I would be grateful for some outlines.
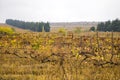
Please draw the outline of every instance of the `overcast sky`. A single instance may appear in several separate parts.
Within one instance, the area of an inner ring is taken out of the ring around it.
[[[101,21],[112,20],[118,18],[120,19],[120,0],[0,0],[0,23],[5,22],[6,19],[14,19],[28,21],[32,21],[36,22],[41,21],[47,22],[45,21],[54,22],[67,22],[90,21]]]

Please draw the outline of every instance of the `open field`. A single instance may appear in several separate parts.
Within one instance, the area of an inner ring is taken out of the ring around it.
[[[51,32],[47,33],[41,32],[43,33],[33,33],[27,32],[29,33],[17,33],[10,35],[6,35],[0,36],[0,80],[119,80],[120,78],[120,33],[112,32],[105,33],[101,32],[91,32],[76,34],[72,33],[68,33],[65,35],[62,33],[53,33]]]

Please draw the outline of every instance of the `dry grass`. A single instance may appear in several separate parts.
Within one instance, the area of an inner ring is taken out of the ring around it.
[[[1,44],[0,48],[0,80],[119,80],[120,78],[120,65],[110,64],[103,65],[105,66],[103,67],[98,65],[94,65],[94,61],[91,57],[86,60],[81,64],[80,63],[84,58],[84,54],[79,56],[75,55],[75,57],[69,57],[72,55],[71,52],[71,48],[72,46],[75,52],[76,50],[77,49],[81,47],[76,45],[79,43],[80,45],[80,40],[76,40],[78,39],[78,34],[75,34],[73,39],[68,36],[66,36],[58,37],[61,36],[59,32],[58,34],[52,33],[32,33],[20,34],[22,33],[16,35],[10,36],[3,36],[0,38],[0,46]],[[87,34],[91,35],[89,36],[93,36],[95,35],[94,31],[93,33],[86,33],[86,36],[84,32],[85,37],[84,35],[79,34],[79,38],[81,35],[83,40],[82,46],[84,47],[89,47],[85,49],[89,50],[87,49],[90,47],[89,46],[86,42],[85,44],[86,40],[89,44],[89,38]],[[110,37],[103,39],[108,43],[104,43],[102,47],[103,47],[108,50],[107,47],[109,47],[108,44],[111,39],[111,34],[110,32]],[[49,56],[53,53],[57,53],[53,55],[61,55],[59,56],[52,56],[47,60],[48,59],[44,60],[47,62],[41,62],[41,59],[43,59]],[[119,55],[116,55],[113,60],[115,62],[116,62],[120,63],[120,59]],[[61,45],[62,40],[67,43],[72,43],[72,45],[70,45],[70,47],[63,45]],[[38,46],[35,44],[38,44],[42,46],[43,47],[39,47],[38,50],[33,50],[32,48],[34,43],[35,47]],[[119,35],[118,37],[117,35],[117,39],[113,41],[116,41],[114,45],[116,45],[120,43],[118,40]],[[100,33],[99,36],[106,36],[105,33]],[[52,40],[56,40],[54,41],[58,44],[51,44]],[[110,55],[111,50],[107,51],[109,52],[106,51],[107,54]],[[15,45],[15,50],[19,50],[16,52],[13,50]],[[114,33],[114,35],[116,34],[120,35],[118,33]],[[17,56],[14,54],[19,54],[19,56]],[[54,60],[57,62],[52,62],[52,60]],[[29,55],[32,54],[33,58]],[[101,40],[100,39],[101,44],[103,40]],[[94,43],[97,41],[91,41]],[[2,42],[4,42],[4,45],[1,43]],[[93,38],[92,40],[97,40]],[[74,48],[77,46],[77,47],[75,50]],[[20,47],[20,50],[17,48]],[[22,59],[20,56],[23,56]],[[109,58],[109,56],[105,57],[108,58]],[[9,46],[4,46],[6,45],[8,45]],[[53,51],[50,50],[52,49]],[[62,57],[60,56],[63,55]]]
[[[59,65],[58,67],[58,64],[54,65],[48,63],[46,64],[41,64],[35,61],[36,60],[28,59],[21,59],[13,55],[5,54],[0,54],[0,60],[1,58],[0,63],[1,61],[0,66],[1,64],[0,69],[0,79],[3,80],[1,79],[10,80],[63,80],[62,77],[62,71]],[[112,66],[101,68],[102,67],[93,66],[92,64],[88,63],[84,63],[82,66],[78,67],[77,63],[74,59],[74,61],[70,61],[70,64],[65,64],[64,66],[66,71],[66,75],[65,80],[119,80],[120,78],[120,66]]]

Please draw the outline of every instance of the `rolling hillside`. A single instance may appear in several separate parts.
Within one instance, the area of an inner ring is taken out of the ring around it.
[[[0,23],[0,27],[9,27],[14,28],[15,32],[21,33],[30,32],[30,30],[27,30],[15,27],[16,26],[7,25],[9,24]]]

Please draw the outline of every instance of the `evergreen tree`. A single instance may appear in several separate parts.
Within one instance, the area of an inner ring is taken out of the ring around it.
[[[105,26],[103,22],[99,23],[97,27],[97,31],[104,31],[104,26]]]
[[[50,32],[50,26],[48,22],[44,24],[44,28],[45,32]]]
[[[111,21],[107,21],[106,20],[105,25],[104,31],[111,31]]]

